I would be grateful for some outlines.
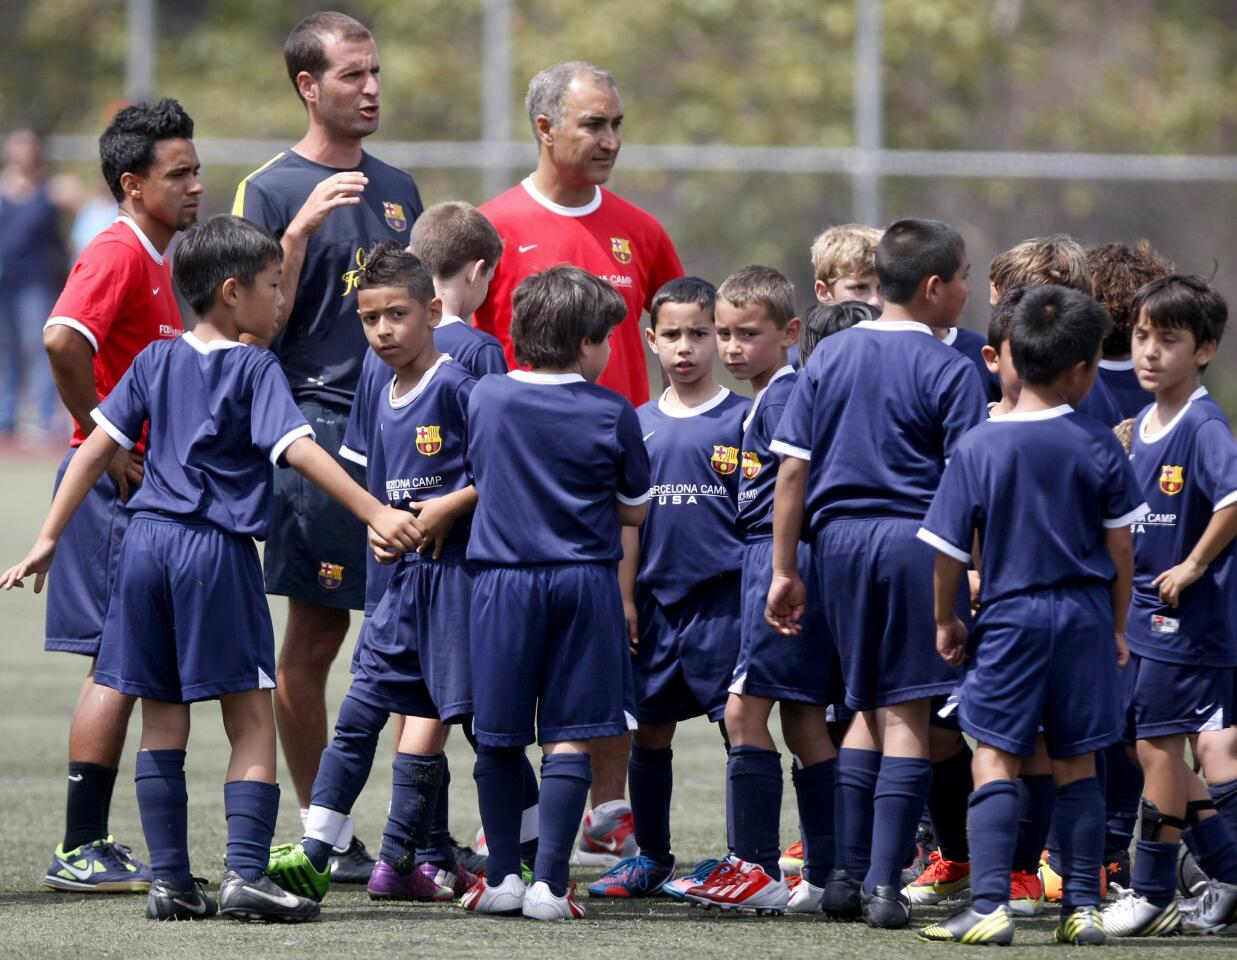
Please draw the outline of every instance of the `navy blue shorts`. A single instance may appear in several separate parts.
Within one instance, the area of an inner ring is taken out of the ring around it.
[[[798,547],[799,574],[808,590],[808,603],[799,635],[791,637],[781,635],[769,626],[764,616],[772,577],[772,540],[764,539],[744,544],[742,578],[741,646],[729,689],[731,693],[825,705],[840,699],[835,650],[826,628],[818,600],[818,584],[814,573],[810,546],[801,542]]]
[[[636,719],[642,723],[676,723],[706,714],[713,723],[723,718],[731,675],[739,651],[740,575],[736,572],[711,579],[695,588],[685,597],[671,606],[661,606],[648,590],[638,589],[639,644],[632,662]]]
[[[538,740],[542,743],[613,736],[629,729],[634,721],[624,709],[631,676],[629,645],[615,563],[583,563],[504,567],[478,567],[470,623],[475,736],[479,743],[496,747],[524,746]]]
[[[385,594],[372,615],[365,620],[354,653],[352,667],[354,678],[348,694],[368,705],[394,713],[452,721],[472,713],[468,619],[473,590],[473,567],[464,559],[462,550],[454,556],[445,555],[435,562],[414,553],[406,554],[398,564]]]
[[[270,528],[264,551],[265,589],[267,594],[284,596],[328,607],[356,610],[364,609],[367,536],[364,524],[294,469],[276,466],[274,473],[274,490]],[[338,456],[349,415],[348,410],[305,401],[298,405],[315,431],[316,440],[359,485],[365,486],[365,469]]]
[[[115,482],[106,472],[94,485],[65,527],[48,575],[45,640],[45,650],[71,652],[93,657],[97,655],[116,574],[121,546],[131,515],[123,505]],[[57,473],[54,490],[58,490],[75,450],[70,450],[62,460]]]
[[[1126,737],[1128,741],[1220,730],[1237,722],[1234,684],[1237,668],[1173,664],[1132,654],[1123,673],[1126,715]]]
[[[830,521],[816,537],[814,560],[826,625],[835,642],[844,683],[846,706],[861,711],[948,694],[959,680],[959,671],[945,663],[935,649],[933,577],[935,551],[915,537],[921,521],[902,518],[867,518]],[[960,607],[966,609],[965,582],[960,593]]]
[[[984,604],[969,648],[971,660],[962,686],[959,720],[963,730],[981,742],[1023,757],[1032,756],[1041,725],[1050,757],[1066,758],[1092,752],[1122,739],[1121,680],[1117,664],[1109,586],[1097,583],[1038,590]]]
[[[274,688],[274,636],[256,548],[251,538],[237,536],[209,524],[138,511],[134,515],[121,550],[116,583],[106,620],[95,673],[96,682],[130,695],[165,702],[193,702],[231,693]]]

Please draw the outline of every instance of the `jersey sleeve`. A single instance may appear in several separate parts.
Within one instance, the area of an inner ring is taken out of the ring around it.
[[[489,374],[506,374],[508,370],[505,354],[500,343],[496,342],[486,342],[475,352],[471,365],[472,371],[477,378]]]
[[[969,457],[964,452],[951,460],[945,469],[932,503],[917,534],[917,538],[962,564],[970,564],[972,540],[980,507],[971,482]]]
[[[63,325],[75,330],[89,342],[94,353],[98,352],[116,318],[125,312],[125,306],[135,285],[144,281],[144,273],[125,245],[117,242],[106,242],[89,246],[78,259],[45,326]]]
[[[362,467],[368,467],[368,432],[374,415],[373,400],[376,394],[378,376],[374,364],[376,357],[371,350],[367,350],[362,367],[362,371],[340,449],[339,456]]]
[[[1215,512],[1237,503],[1237,442],[1228,428],[1221,420],[1210,419],[1199,426],[1194,442],[1195,477],[1203,494],[1212,504]]]
[[[619,453],[618,478],[616,496],[620,502],[632,506],[644,504],[649,498],[651,490],[651,469],[647,449],[644,442],[638,416],[633,407],[625,402],[622,407],[616,426],[616,436]]]
[[[651,265],[649,280],[646,290],[644,308],[648,310],[656,293],[666,282],[684,276],[684,269],[676,250],[667,232],[658,224],[658,234]]]
[[[1103,500],[1103,524],[1105,528],[1114,529],[1126,526],[1142,517],[1148,509],[1138,486],[1137,479],[1120,443],[1112,433],[1106,433],[1103,438],[1104,444],[1103,449],[1107,462],[1106,478],[1101,493]]]
[[[264,354],[254,373],[250,418],[251,442],[268,456],[272,464],[278,465],[283,454],[294,441],[302,437],[315,437],[314,431],[294,402],[286,377],[271,354]]]
[[[262,187],[247,178],[238,184],[232,208],[232,214],[246,219],[265,228],[277,236],[281,236],[288,225],[278,209],[271,202]]]
[[[146,373],[149,362],[150,347],[136,357],[118,384],[90,414],[95,423],[119,445],[131,451],[142,437],[143,427],[149,416],[146,383]]]
[[[463,448],[465,452],[464,461],[464,468],[470,484],[473,482],[471,464],[468,459],[467,454],[470,439],[469,418],[471,395],[478,381],[470,377],[462,380],[456,390],[455,398],[458,416],[464,440]]]
[[[944,456],[948,462],[962,437],[987,417],[986,397],[977,370],[971,361],[963,357],[947,367],[942,377],[940,419],[944,433]]]
[[[811,461],[812,427],[816,388],[815,376],[806,367],[800,374],[794,389],[772,435],[771,452],[781,456]]]

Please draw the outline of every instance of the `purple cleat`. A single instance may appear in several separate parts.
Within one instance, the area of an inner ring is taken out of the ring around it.
[[[453,898],[458,899],[479,879],[464,867],[462,863],[457,863],[453,870],[449,870],[431,862],[426,862],[417,867],[418,871],[437,886],[452,890]]]
[[[438,885],[433,878],[416,869],[407,874],[400,874],[391,864],[378,859],[367,886],[367,890],[371,900],[391,900],[425,902],[437,902],[450,901],[455,897],[451,888]]]

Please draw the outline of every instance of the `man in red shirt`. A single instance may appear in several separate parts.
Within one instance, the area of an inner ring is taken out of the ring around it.
[[[202,188],[193,140],[193,122],[175,100],[166,100],[121,109],[99,140],[103,176],[121,208],[116,221],[89,244],[78,259],[44,329],[44,343],[58,391],[75,422],[73,440],[56,477],[57,488],[75,451],[96,425],[89,414],[117,384],[137,354],[152,341],[180,336],[183,325],[165,252],[175,233],[195,222]],[[107,829],[111,795],[134,700],[94,681],[94,668],[120,547],[130,516],[122,504],[143,476],[142,443],[133,452],[121,450],[67,527],[49,573],[45,648],[91,656],[91,664],[77,703],[70,730],[66,832],[51,861],[43,883],[54,889],[81,892],[141,891],[150,888],[151,870],[113,841]]]
[[[621,146],[622,104],[616,84],[610,73],[586,62],[572,61],[544,69],[531,80],[526,103],[538,150],[537,168],[522,182],[480,207],[501,234],[505,246],[485,302],[475,315],[476,326],[500,338],[510,366],[516,363],[509,331],[513,290],[529,275],[566,262],[608,280],[625,299],[629,312],[613,333],[611,358],[597,382],[624,395],[637,407],[649,401],[646,353],[638,322],[659,287],[685,273],[668,233],[653,216],[605,189]],[[575,863],[608,867],[636,851],[630,809],[624,798],[629,734],[593,741],[592,809],[586,814]]]

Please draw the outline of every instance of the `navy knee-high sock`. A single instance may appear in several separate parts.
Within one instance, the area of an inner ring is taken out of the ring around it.
[[[1025,775],[1019,778],[1019,828],[1013,863],[1013,870],[1031,873],[1036,873],[1052,824],[1057,794],[1054,778],[1050,775]]]
[[[442,781],[445,758],[444,754],[416,755],[401,752],[396,754],[392,767],[392,800],[388,819],[383,835],[379,859],[391,865],[401,874],[409,874],[416,864],[416,851],[428,845],[431,825]]]
[[[927,806],[935,837],[943,859],[965,863],[970,858],[967,842],[967,803],[973,788],[971,765],[973,755],[969,746],[964,743],[962,749],[946,760],[932,764],[932,778],[927,800]]]
[[[278,811],[280,792],[278,785],[255,781],[232,781],[225,783],[224,790],[228,836],[227,843],[226,867],[250,881],[259,879],[267,867]]]
[[[535,881],[545,881],[555,896],[564,896],[569,882],[569,863],[572,846],[584,812],[592,779],[590,757],[586,754],[564,754],[545,755],[542,762],[539,808],[539,845],[534,870]]]
[[[1189,827],[1190,845],[1199,865],[1209,877],[1227,884],[1237,884],[1237,842],[1223,817],[1216,815],[1197,821]]]
[[[929,790],[932,774],[932,766],[929,759],[885,756],[882,760],[874,794],[871,861],[864,883],[864,890],[869,893],[883,885],[900,885],[900,873],[909,851],[913,848],[916,831]]]
[[[881,752],[847,748],[839,749],[836,771],[835,809],[836,867],[847,870],[855,878],[863,877],[869,869],[872,843],[874,795],[882,758]]]
[[[803,878],[817,886],[822,886],[835,861],[834,808],[837,760],[831,759],[803,767],[792,765],[791,776],[796,795],[802,841],[804,848]]]
[[[1176,877],[1179,844],[1139,839],[1136,843],[1131,882],[1135,891],[1156,906],[1163,907],[1171,903],[1176,895],[1177,882]]]
[[[628,784],[636,840],[642,854],[666,865],[673,862],[670,850],[670,808],[673,784],[672,748],[650,749],[632,745],[629,761]]]
[[[727,812],[730,822],[729,829],[736,856],[745,861],[759,864],[770,877],[780,877],[778,832],[783,786],[780,758],[778,752],[748,745],[731,746],[727,767]]]
[[[1209,792],[1218,814],[1228,823],[1230,832],[1237,837],[1237,778],[1209,785]]]
[[[155,877],[168,882],[179,890],[189,890],[192,885],[187,843],[187,794],[184,770],[185,750],[151,750],[138,752],[135,775],[139,813]]]
[[[1099,780],[1093,777],[1078,780],[1058,789],[1054,820],[1058,839],[1063,884],[1062,915],[1066,915],[1077,907],[1100,905],[1100,873],[1103,857],[1105,813],[1103,791]]]
[[[1144,778],[1141,769],[1130,759],[1125,743],[1117,743],[1105,749],[1106,778],[1105,782],[1106,830],[1104,857],[1106,861],[1114,859],[1123,853],[1127,855],[1135,831],[1144,785]]]
[[[445,754],[440,754],[442,776],[434,806],[433,817],[430,825],[429,838],[426,846],[417,848],[415,857],[417,865],[430,862],[441,868],[449,869],[455,866],[454,852],[451,845],[448,822],[449,806],[449,787],[451,780],[449,765]]]
[[[1009,901],[1011,864],[1017,839],[1018,791],[1017,783],[1012,780],[994,780],[976,789],[970,797],[968,808],[968,828],[971,863],[971,889],[974,908],[985,915]]]
[[[520,827],[522,808],[522,794],[511,790],[511,785],[519,781],[522,776],[521,765],[527,761],[521,748],[500,748],[478,745],[474,773],[478,796],[478,805],[488,849],[486,876],[487,884],[498,887],[509,874],[520,875]]]
[[[66,829],[62,847],[66,853],[86,844],[106,838],[109,834],[109,822],[110,802],[118,769],[82,761],[70,761],[68,765],[68,785],[66,807]]]

